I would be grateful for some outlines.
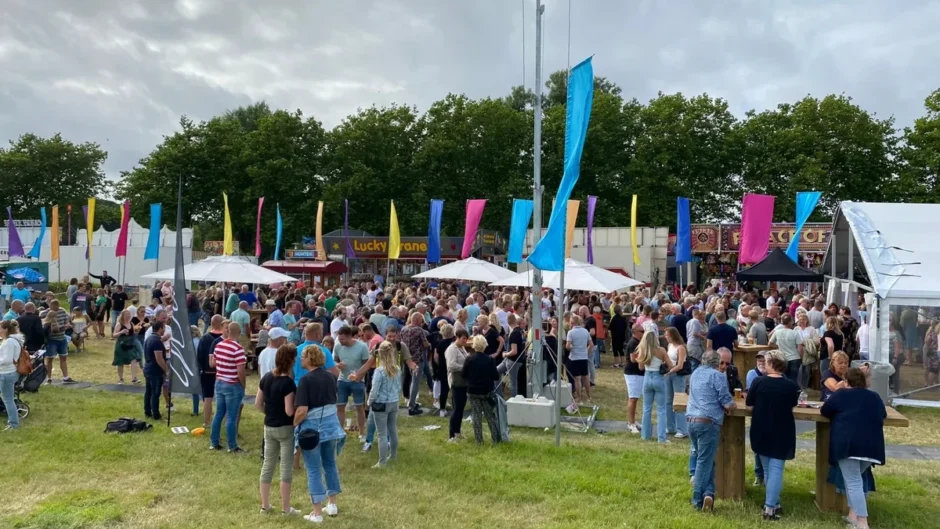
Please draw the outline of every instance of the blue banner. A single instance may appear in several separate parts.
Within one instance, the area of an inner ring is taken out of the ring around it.
[[[509,263],[519,263],[523,261],[522,255],[527,231],[533,211],[533,201],[524,199],[514,199],[511,217],[511,223],[507,255],[507,259]]]
[[[538,243],[527,261],[542,270],[553,271],[563,271],[565,258],[565,241],[567,217],[567,203],[580,176],[580,163],[589,124],[593,98],[593,71],[590,57],[574,67],[571,71],[568,84],[566,114],[564,174],[557,193],[546,233]]]
[[[41,219],[40,231],[37,239],[27,256],[30,258],[40,259],[41,246],[45,233],[47,220],[45,207],[41,207],[40,211]]]
[[[279,207],[279,202],[276,206],[276,244],[274,256],[274,260],[278,260],[278,256],[279,257],[282,240],[283,225],[282,218]]]
[[[151,215],[150,222],[150,226],[147,243],[144,256],[144,260],[159,259],[160,239],[160,234],[162,226],[162,203],[150,204],[150,211]],[[182,228],[177,225],[178,232]]]
[[[821,197],[821,192],[814,191],[808,192],[798,192],[796,198],[796,222],[794,234],[787,248],[786,253],[793,261],[799,263],[798,258],[798,248],[802,230],[805,224],[812,213]]]
[[[680,264],[691,262],[691,234],[690,207],[689,198],[677,197],[677,233],[675,251],[676,264]]]
[[[444,202],[443,200],[436,199],[431,200],[430,211],[430,218],[428,232],[428,244],[427,263],[440,263],[441,259],[441,244],[440,237],[442,217]]]

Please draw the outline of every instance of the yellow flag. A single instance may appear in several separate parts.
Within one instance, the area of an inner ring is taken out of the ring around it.
[[[233,255],[233,241],[232,228],[228,203],[227,194],[223,192],[224,210],[224,232],[223,251],[223,255]]]
[[[94,222],[96,198],[89,198],[87,208],[88,211],[87,216],[86,227],[88,248],[87,255],[87,259],[90,260],[92,253],[91,248],[93,239],[94,229],[93,230]]]
[[[396,211],[393,200],[391,201],[390,220],[388,251],[388,259],[398,259],[400,254],[400,236],[399,225]]]
[[[566,233],[566,247],[565,258],[567,259],[571,257],[571,252],[573,245],[573,237],[579,210],[580,200],[567,200]]]
[[[59,261],[59,229],[58,210],[58,206],[53,206],[52,210],[51,233],[50,237],[51,245],[51,260],[55,261]]]
[[[637,242],[637,195],[633,195],[631,213],[631,240],[633,255],[633,260],[635,265],[641,265]]]
[[[324,261],[326,260],[326,253],[324,247],[323,240],[322,227],[323,209],[324,205],[323,201],[319,201],[316,220],[316,248],[318,256],[317,260]]]

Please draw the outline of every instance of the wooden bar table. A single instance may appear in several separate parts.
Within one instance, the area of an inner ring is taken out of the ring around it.
[[[747,448],[745,441],[745,418],[751,416],[751,411],[746,408],[743,399],[736,399],[737,407],[730,415],[726,415],[721,429],[715,463],[715,491],[718,498],[723,499],[740,500],[744,498],[745,488],[745,464]],[[837,492],[833,486],[826,481],[829,469],[828,455],[829,457],[830,421],[821,415],[820,409],[811,407],[803,408],[798,407],[793,409],[794,419],[813,421],[816,425],[816,474],[815,503],[820,512],[834,512],[847,513],[848,509],[845,497]],[[886,407],[887,416],[884,425],[891,427],[909,427],[910,423],[908,419],[891,407]],[[674,398],[674,411],[686,411],[689,395],[677,393]],[[822,405],[811,401],[810,405]]]
[[[734,349],[732,353],[732,362],[738,368],[742,383],[748,372],[756,367],[756,356],[758,352],[770,350],[770,346],[764,345],[741,344],[735,341]]]

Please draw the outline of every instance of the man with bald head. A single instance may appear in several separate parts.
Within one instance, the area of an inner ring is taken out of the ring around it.
[[[24,302],[18,299],[14,299],[11,304],[10,308],[4,315],[2,319],[3,321],[16,320],[24,311],[25,306]]]
[[[228,326],[228,337],[217,344],[209,357],[209,365],[216,370],[215,392],[217,404],[210,435],[210,450],[221,450],[221,431],[223,418],[226,422],[226,436],[229,453],[244,453],[237,443],[238,418],[245,392],[246,368],[247,358],[244,350],[238,340],[241,334],[241,325],[233,321]]]
[[[24,312],[17,319],[20,330],[24,337],[24,344],[26,348],[30,353],[34,353],[43,347],[45,340],[45,335],[41,318],[37,315],[36,306],[31,302],[25,304]]]

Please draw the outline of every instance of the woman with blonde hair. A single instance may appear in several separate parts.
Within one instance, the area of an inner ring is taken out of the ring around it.
[[[826,330],[820,342],[820,371],[824,372],[829,369],[830,356],[837,351],[842,351],[844,346],[845,338],[842,329],[842,324],[840,319],[837,315],[833,314],[826,319],[825,326]]]
[[[469,315],[467,309],[463,308],[457,311],[454,326],[455,331],[462,330],[466,331],[469,334],[471,330],[468,326],[468,319]]]
[[[461,370],[461,374],[467,386],[467,392],[471,407],[471,415],[475,438],[478,445],[483,443],[482,424],[484,416],[489,428],[493,444],[498,444],[501,440],[495,410],[496,398],[494,394],[494,387],[499,378],[496,365],[485,353],[488,346],[486,338],[478,335],[473,338],[472,344],[473,352],[467,357]]]
[[[668,443],[667,438],[666,384],[664,374],[670,371],[674,366],[666,350],[661,347],[656,331],[645,331],[637,350],[637,362],[645,373],[643,389],[643,414],[641,432],[642,440],[651,440],[652,432],[652,410],[655,402],[657,409],[657,440],[661,443]]]
[[[800,331],[803,341],[804,351],[800,373],[799,384],[802,389],[806,389],[809,385],[813,372],[819,369],[818,361],[819,355],[819,345],[820,341],[818,330],[810,324],[807,311],[801,307],[796,310],[797,327],[795,328]]]
[[[821,400],[826,401],[836,390],[848,388],[848,384],[844,380],[850,366],[850,358],[844,351],[836,351],[831,355],[829,368],[822,373],[821,378]]]
[[[665,332],[665,337],[668,344],[667,353],[673,365],[665,375],[666,397],[666,420],[667,434],[673,433],[678,440],[689,436],[684,412],[676,412],[673,408],[675,393],[686,393],[686,382],[691,369],[686,369],[686,363],[688,359],[687,349],[684,341],[675,327],[668,327]]]
[[[505,342],[504,332],[498,317],[495,313],[491,313],[486,320],[486,326],[483,334],[487,343],[487,347],[485,351],[486,355],[493,359],[494,363],[498,365],[501,360]]]
[[[118,383],[124,385],[124,366],[131,365],[132,384],[139,384],[140,382],[137,376],[138,364],[139,359],[143,357],[143,351],[137,349],[141,347],[134,333],[134,327],[131,321],[131,315],[129,310],[123,310],[115,324],[114,330],[112,334],[116,341],[113,350],[113,357],[112,366],[117,367]]]
[[[399,441],[397,424],[399,396],[401,388],[401,373],[399,368],[398,353],[395,345],[387,341],[383,341],[378,347],[377,353],[379,366],[375,371],[372,382],[372,388],[367,403],[375,420],[377,434],[379,439],[389,439],[389,443],[379,442],[379,462],[372,468],[382,468],[391,460],[397,459]]]

